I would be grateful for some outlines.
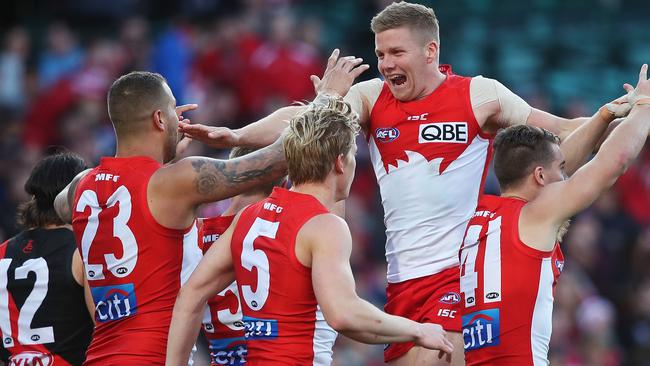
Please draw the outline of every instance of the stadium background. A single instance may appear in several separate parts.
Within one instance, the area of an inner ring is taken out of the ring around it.
[[[369,26],[369,19],[389,2],[384,1],[198,0],[66,0],[56,1],[5,1],[0,16],[2,47],[0,54],[0,239],[6,239],[18,231],[15,220],[16,204],[26,198],[22,187],[33,164],[53,145],[63,145],[85,157],[89,164],[96,164],[99,156],[114,154],[114,136],[106,113],[105,94],[110,83],[121,74],[135,69],[158,71],[167,78],[179,102],[200,103],[200,109],[189,116],[194,122],[233,127],[242,126],[281,106],[314,97],[308,75],[321,73],[324,61],[333,47],[364,58],[372,67],[362,78],[378,76]],[[650,4],[646,1],[529,0],[423,1],[435,9],[441,28],[441,63],[451,63],[456,73],[470,75],[480,74],[499,80],[536,107],[567,117],[591,115],[600,105],[622,94],[622,82],[635,83],[640,64],[650,61]],[[551,351],[552,365],[650,365],[650,148],[646,148],[635,165],[587,211],[576,217],[562,246],[568,258],[556,294]],[[356,180],[347,207],[348,221],[353,232],[354,250],[352,261],[360,295],[380,306],[384,301],[385,272],[382,209],[366,149],[360,145]],[[382,365],[382,346],[364,346],[340,337],[335,350],[335,365]],[[209,150],[194,142],[186,153],[225,157],[225,152]],[[225,207],[223,203],[204,208],[203,215],[217,214]],[[494,193],[497,186],[493,177],[485,189]]]

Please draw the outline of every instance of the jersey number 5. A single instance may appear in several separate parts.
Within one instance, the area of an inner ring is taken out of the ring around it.
[[[250,285],[242,285],[242,296],[249,307],[253,310],[259,310],[264,306],[269,294],[270,279],[269,262],[263,250],[253,248],[253,243],[258,237],[262,236],[274,239],[278,230],[279,222],[272,222],[257,217],[243,240],[243,247],[241,255],[241,262],[243,267],[249,271],[256,267],[257,277],[257,284],[255,292]]]
[[[127,224],[131,216],[132,203],[131,202],[131,196],[128,190],[125,186],[120,186],[108,199],[105,206],[110,208],[118,204],[118,213],[113,220],[113,236],[117,238],[122,244],[123,254],[121,258],[117,259],[114,253],[110,253],[104,254],[105,262],[110,272],[115,276],[119,278],[125,277],[133,271],[137,263],[138,251],[138,246],[135,237],[133,233]],[[88,206],[91,211],[81,239],[82,251],[82,255],[88,280],[97,280],[104,279],[103,264],[89,263],[89,254],[91,246],[96,236],[99,225],[99,216],[102,210],[95,192],[91,190],[85,190],[81,195],[76,207],[76,212],[84,212]]]

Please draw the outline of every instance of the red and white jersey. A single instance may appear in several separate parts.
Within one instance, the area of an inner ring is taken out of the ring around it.
[[[295,254],[295,240],[300,228],[312,217],[330,212],[317,199],[311,196],[276,187],[268,198],[250,206],[242,212],[233,233],[231,244],[234,268],[242,305],[248,351],[247,365],[330,365],[332,358],[332,349],[337,333],[326,323],[318,306],[312,284],[311,268],[301,265]]]
[[[453,75],[449,66],[442,66],[441,70],[447,74],[446,80],[431,94],[420,100],[404,102],[395,99],[386,82],[371,110],[368,136],[370,153],[380,190],[384,210],[387,240],[386,247],[388,282],[395,283],[433,274],[458,265],[458,252],[468,221],[473,213],[483,186],[491,153],[490,136],[483,133],[474,115],[470,98],[470,78]]]
[[[481,199],[474,215],[470,221],[460,255],[461,265],[461,285],[462,323],[466,364],[473,365],[536,366],[550,364],[547,358],[551,333],[554,288],[564,264],[563,256],[558,243],[552,251],[546,252],[529,247],[520,240],[518,226],[520,212],[526,202],[519,199],[485,195]]]
[[[234,282],[220,293],[209,299],[204,314],[202,324],[204,334],[208,342],[210,353],[211,365],[242,365],[246,363],[247,348],[244,336],[244,330],[239,294],[236,282]],[[214,242],[225,232],[234,219],[234,215],[203,219],[199,231],[199,245],[205,254]]]
[[[91,344],[88,350],[85,365],[163,365],[165,360],[167,337],[176,296],[182,283],[189,275],[200,259],[201,253],[198,247],[196,224],[184,231],[164,227],[155,220],[148,208],[147,188],[150,177],[160,167],[159,163],[147,157],[115,158],[104,157],[98,166],[85,176],[76,188],[73,210],[73,229],[84,264],[86,274],[95,306],[96,324]]]

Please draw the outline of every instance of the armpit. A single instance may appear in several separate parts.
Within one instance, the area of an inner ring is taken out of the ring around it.
[[[521,124],[525,124],[533,108],[520,97],[515,94],[502,84],[496,80],[477,76],[472,79],[470,86],[470,96],[473,110],[475,111],[480,107],[491,102],[497,101],[499,106],[498,117],[497,123],[501,126],[508,126]]]

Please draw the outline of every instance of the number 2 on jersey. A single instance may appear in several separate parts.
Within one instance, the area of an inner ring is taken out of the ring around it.
[[[30,272],[35,273],[35,280],[34,287],[27,297],[23,305],[19,311],[17,324],[18,328],[17,341],[23,345],[33,345],[54,342],[54,334],[52,326],[37,328],[31,328],[32,321],[36,312],[40,307],[47,294],[48,289],[49,273],[47,263],[44,258],[36,258],[25,261],[22,266],[16,268],[14,276],[16,280],[27,279]],[[9,307],[9,294],[7,290],[8,278],[8,272],[12,259],[8,258],[0,259],[0,288],[4,289],[4,296],[0,296],[0,327],[2,334],[2,343],[5,348],[9,348],[14,346],[14,340],[12,336],[12,332]]]
[[[118,213],[113,220],[113,235],[119,240],[122,245],[123,253],[122,258],[117,259],[114,253],[110,253],[104,254],[106,265],[111,273],[115,276],[119,278],[125,277],[133,271],[137,262],[138,252],[138,246],[134,234],[127,225],[130,218],[132,209],[131,196],[128,190],[125,186],[120,186],[108,199],[105,206],[110,208],[118,204]],[[81,243],[82,249],[82,255],[88,280],[95,280],[104,279],[104,264],[90,263],[89,256],[90,249],[97,233],[99,226],[99,216],[102,210],[95,192],[91,190],[85,190],[81,195],[76,207],[76,212],[84,212],[86,208],[90,207],[91,212],[87,220],[87,224],[82,235]]]
[[[257,283],[256,290],[252,292],[252,287],[248,285],[242,285],[242,296],[250,308],[254,310],[259,310],[264,306],[269,294],[270,279],[269,262],[263,250],[253,248],[253,242],[260,236],[266,237],[274,239],[278,230],[279,222],[272,222],[257,217],[244,239],[241,257],[242,266],[249,271],[256,267],[257,277]]]

